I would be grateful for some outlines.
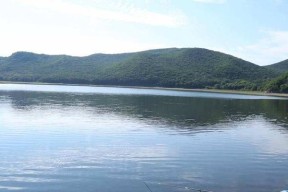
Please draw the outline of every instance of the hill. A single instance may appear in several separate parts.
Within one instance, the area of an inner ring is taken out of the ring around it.
[[[288,93],[288,72],[285,73],[278,77],[270,81],[264,86],[264,90],[267,92],[278,93]]]
[[[288,72],[288,59],[286,60],[285,60],[281,62],[265,66],[265,68],[269,69],[281,74]]]
[[[64,55],[48,55],[25,52],[18,52],[11,55],[10,57],[0,58],[0,80],[5,81],[47,82],[50,83],[68,83],[110,85],[143,86],[184,87],[182,88],[201,88],[210,87],[226,89],[257,89],[263,82],[276,77],[278,73],[271,70],[223,53],[199,48],[183,48],[181,49],[173,48],[167,49],[158,49],[132,53],[114,54],[95,54],[84,57],[76,57]]]

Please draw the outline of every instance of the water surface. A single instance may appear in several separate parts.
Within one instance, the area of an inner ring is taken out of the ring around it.
[[[279,191],[288,187],[288,101],[274,97],[180,91],[122,88],[42,85],[0,85],[0,191],[39,191],[88,192],[92,191],[143,192],[148,191],[143,182],[147,183],[153,192],[188,191],[187,187],[197,188],[215,191],[241,191],[262,192]]]

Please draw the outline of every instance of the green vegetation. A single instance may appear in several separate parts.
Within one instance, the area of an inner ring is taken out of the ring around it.
[[[279,72],[271,69],[272,66],[268,67],[262,67],[235,57],[226,54],[205,49],[195,48],[185,48],[181,49],[173,48],[130,53],[118,54],[96,54],[84,57],[75,57],[64,55],[54,55],[54,56],[24,52],[18,52],[13,54],[9,57],[0,57],[0,81],[16,81],[35,82],[58,83],[84,84],[107,85],[140,86],[155,86],[168,87],[191,88],[210,88],[240,90],[262,90],[266,88],[265,82],[269,82],[278,76]]]
[[[270,81],[270,82],[265,85],[264,90],[268,92],[279,93],[288,93],[288,73],[286,73],[284,74],[279,77],[275,79]]]
[[[288,71],[288,60],[284,60],[284,61],[270,65],[265,66],[265,68],[272,70],[280,74],[282,74]]]

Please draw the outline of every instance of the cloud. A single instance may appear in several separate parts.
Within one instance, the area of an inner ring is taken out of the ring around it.
[[[85,35],[87,36],[71,34],[50,35],[45,38],[44,39],[42,34],[32,34],[29,36],[12,36],[14,42],[18,42],[15,44],[11,43],[11,38],[0,38],[2,45],[5,45],[5,49],[0,51],[0,56],[8,56],[12,53],[20,50],[34,52],[38,53],[53,54],[67,54],[77,56],[84,56],[95,53],[121,53],[126,52],[141,51],[150,49],[163,48],[167,47],[167,45],[156,42],[150,41],[144,42],[140,39],[130,38],[132,39],[125,38],[121,38],[107,35],[109,36]],[[30,40],[33,39],[33,42]]]
[[[238,55],[243,58],[253,62],[257,64],[262,65],[272,64],[283,60],[288,59],[288,31],[266,31],[261,39],[255,43],[246,46],[242,46],[235,50],[235,54]]]
[[[0,25],[2,26],[0,40],[0,56],[8,56],[17,51],[25,51],[50,54],[66,54],[78,56],[83,56],[99,52],[104,53],[117,53],[138,51],[150,49],[167,47],[167,44],[160,38],[155,38],[158,34],[153,31],[157,30],[162,31],[163,29],[172,30],[176,29],[171,27],[179,25],[177,18],[174,23],[166,19],[172,17],[173,13],[169,13],[161,20],[162,16],[157,19],[150,22],[145,20],[144,16],[151,14],[151,18],[154,12],[146,10],[151,10],[150,4],[146,4],[148,8],[139,9],[140,5],[123,1],[117,1],[91,0],[86,0],[83,6],[80,1],[73,1],[49,0],[12,0],[10,1],[5,1],[5,6],[1,3],[0,10]],[[133,15],[139,15],[144,19],[137,22],[135,17],[127,18],[130,13]],[[117,18],[123,13],[125,18]],[[110,12],[115,15],[109,15]]]
[[[102,2],[102,6],[93,6],[74,3],[70,1],[62,0],[28,0],[22,1],[18,0],[18,1],[27,5],[36,7],[41,9],[48,10],[64,14],[87,17],[91,19],[98,20],[115,21],[144,24],[149,25],[155,26],[176,27],[182,26],[186,23],[186,19],[184,15],[180,12],[168,13],[162,13],[150,11],[146,9],[142,9],[134,6],[132,4],[124,6],[122,1],[116,1],[113,6],[110,5],[106,2]],[[90,3],[93,5],[97,5],[97,1]],[[107,4],[108,8],[104,8],[103,4]],[[113,7],[113,9],[110,8]]]
[[[200,3],[210,3],[217,4],[221,4],[226,2],[226,0],[192,0],[192,1]]]

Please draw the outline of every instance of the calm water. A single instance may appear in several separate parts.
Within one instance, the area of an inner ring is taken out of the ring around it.
[[[51,192],[148,192],[144,182],[146,182],[153,192],[182,192],[189,191],[187,187],[204,189],[216,192],[230,191],[261,192],[279,191],[288,187],[288,100],[272,97],[252,96],[144,89],[42,85],[0,85],[0,191]]]

